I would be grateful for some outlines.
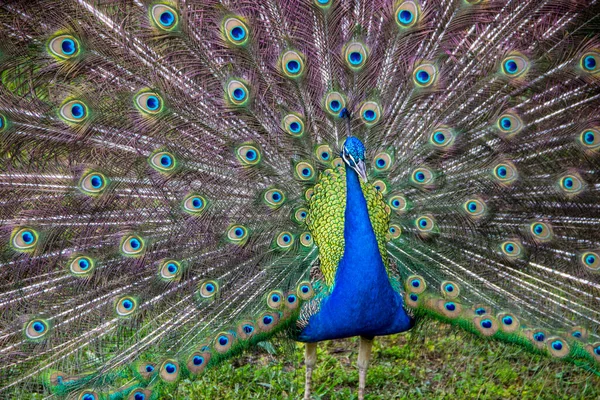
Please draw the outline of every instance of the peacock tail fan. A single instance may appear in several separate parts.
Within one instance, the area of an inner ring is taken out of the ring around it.
[[[198,377],[204,369],[276,335],[292,341],[334,286],[336,269],[344,248],[345,171],[340,152],[349,130],[366,145],[369,180],[362,185],[373,227],[392,286],[403,296],[406,309],[418,319],[434,318],[455,324],[482,337],[521,344],[527,349],[598,368],[600,357],[600,236],[599,232],[600,148],[600,9],[595,1],[395,0],[267,0],[258,2],[202,0],[155,1],[21,0],[0,5],[0,172],[0,397],[17,398],[25,393],[52,394],[86,400],[108,398],[155,399],[172,390],[181,379]]]

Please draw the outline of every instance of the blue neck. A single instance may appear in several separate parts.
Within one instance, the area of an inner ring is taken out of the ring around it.
[[[312,342],[360,335],[370,337],[406,331],[413,326],[413,320],[404,311],[402,298],[392,288],[379,250],[377,240],[369,216],[367,204],[360,185],[359,178],[354,170],[346,166],[346,201],[344,231],[345,246],[343,256],[338,265],[334,286],[329,296],[322,301],[320,310],[310,318],[308,325],[299,333],[298,340],[306,342]]]
[[[351,168],[346,165],[346,201],[344,231],[345,246],[344,255],[338,267],[336,274],[336,285],[346,282],[351,283],[353,287],[359,282],[367,280],[378,286],[389,286],[389,280],[379,249],[376,237],[371,224],[366,200],[362,191],[358,174]]]

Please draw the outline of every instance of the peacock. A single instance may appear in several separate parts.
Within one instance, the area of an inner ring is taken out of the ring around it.
[[[600,354],[600,5],[594,0],[4,0],[0,6],[0,398],[43,396],[83,400],[158,399],[177,392],[178,384],[258,344],[274,340],[305,343],[305,399],[309,399],[318,342],[358,336],[358,399],[363,399],[374,337],[408,331],[422,321],[436,320],[456,326],[481,338],[511,343],[598,371]]]

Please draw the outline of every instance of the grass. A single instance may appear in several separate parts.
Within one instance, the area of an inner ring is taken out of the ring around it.
[[[524,351],[520,347],[483,339],[472,334],[464,333],[444,324],[433,323],[423,331],[377,338],[373,350],[373,358],[367,378],[367,399],[600,399],[600,377],[575,365]],[[242,355],[206,372],[195,381],[185,380],[170,398],[175,399],[302,399],[304,385],[303,344],[293,347],[267,344],[249,353]],[[358,374],[356,364],[359,340],[354,338],[323,343],[319,345],[317,367],[313,375],[313,399],[357,399]]]

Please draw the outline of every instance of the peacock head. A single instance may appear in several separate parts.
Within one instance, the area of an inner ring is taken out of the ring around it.
[[[365,159],[365,148],[362,142],[356,137],[350,136],[345,140],[341,154],[342,158],[346,164],[356,172],[366,183],[367,177]]]

